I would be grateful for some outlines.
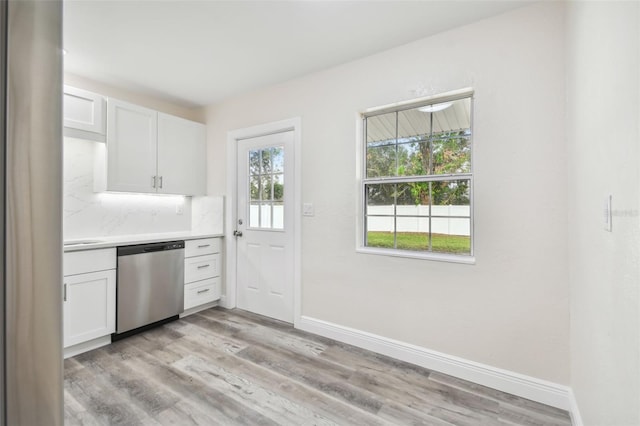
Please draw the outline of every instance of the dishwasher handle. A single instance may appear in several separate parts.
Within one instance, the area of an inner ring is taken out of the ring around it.
[[[147,247],[143,248],[144,252],[150,252],[163,251],[165,250],[165,246],[156,246],[152,247]]]

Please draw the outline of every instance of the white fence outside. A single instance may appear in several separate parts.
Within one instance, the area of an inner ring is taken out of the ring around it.
[[[432,206],[432,215],[445,217],[431,217],[432,233],[452,235],[470,236],[470,206]],[[425,233],[429,232],[429,207],[420,205],[416,206],[406,205],[399,205],[397,209],[397,216],[396,220],[397,232],[418,232]],[[394,232],[394,205],[368,206],[367,226],[369,231]],[[271,218],[273,214],[273,229],[282,229],[284,224],[283,205],[274,205],[272,210],[270,205],[261,205],[262,227],[271,228]],[[258,227],[258,206],[250,205],[250,227]],[[386,217],[374,216],[370,215],[391,215]]]
[[[447,216],[445,217],[431,217],[431,223],[432,228],[431,232],[439,234],[470,236],[470,206],[432,206],[431,209],[432,216]],[[417,232],[426,233],[430,231],[429,226],[429,207],[420,205],[416,206],[399,205],[396,212],[397,214],[396,220],[397,232]],[[387,205],[385,206],[369,206],[367,209],[367,227],[368,231],[394,232],[394,205]],[[387,217],[371,216],[372,215],[392,215]]]
[[[284,205],[274,205],[272,206],[267,204],[262,206],[254,205],[250,205],[249,222],[249,227],[257,227],[279,229],[283,229],[284,225]],[[273,214],[273,225],[271,225],[271,220]],[[260,218],[263,223],[259,224],[259,218]]]

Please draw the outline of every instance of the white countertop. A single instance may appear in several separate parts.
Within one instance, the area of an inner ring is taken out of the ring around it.
[[[98,249],[103,248],[110,248],[118,246],[159,242],[167,241],[186,240],[190,240],[204,238],[223,237],[223,234],[213,234],[197,233],[189,231],[185,232],[160,233],[148,234],[122,235],[117,236],[97,237],[90,237],[79,239],[64,240],[65,244],[69,243],[86,241],[91,243],[68,245],[64,245],[64,252]]]

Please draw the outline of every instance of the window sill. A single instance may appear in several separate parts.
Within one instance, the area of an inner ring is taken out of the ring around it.
[[[402,250],[395,250],[367,247],[360,247],[356,248],[356,253],[398,257],[419,259],[445,262],[475,265],[476,261],[474,256],[468,256],[437,253],[424,253]]]

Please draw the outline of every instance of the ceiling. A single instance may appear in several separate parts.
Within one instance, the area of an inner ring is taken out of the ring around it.
[[[300,1],[128,0],[65,0],[64,5],[64,23],[65,71],[118,87],[158,97],[185,107],[195,107],[213,104],[231,96],[288,80],[398,46],[443,31],[519,7],[530,2],[520,1],[449,0],[445,1]]]

